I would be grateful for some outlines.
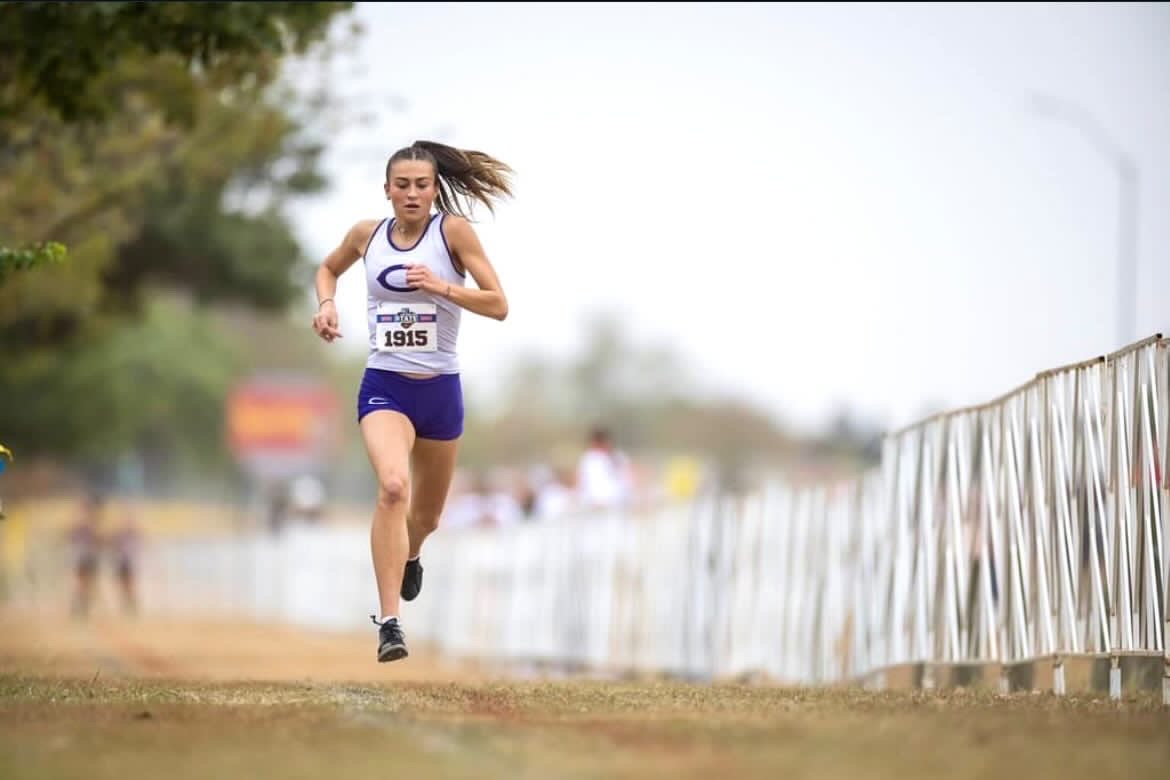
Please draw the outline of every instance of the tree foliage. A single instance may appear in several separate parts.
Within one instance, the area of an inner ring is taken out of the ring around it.
[[[14,272],[62,262],[66,253],[65,246],[57,242],[44,242],[18,249],[0,247],[0,285],[2,285],[9,274]]]
[[[350,4],[0,3],[0,39],[13,45],[0,53],[0,141],[0,238],[20,247],[0,254],[0,316],[0,436],[18,452],[91,459],[132,447],[157,459],[222,460],[222,403],[228,387],[269,345],[241,343],[226,323],[260,310],[278,318],[304,288],[308,265],[283,208],[289,200],[319,192],[327,183],[319,167],[323,134],[312,123],[322,110],[322,96],[288,88],[279,81],[280,58],[324,36],[329,20]],[[68,244],[67,262],[43,263],[39,248]],[[77,46],[75,50],[55,43],[56,33]]]
[[[222,3],[170,2],[3,2],[0,11],[0,117],[24,116],[44,110],[67,122],[108,119],[123,107],[110,99],[109,82],[118,80],[120,64],[130,59],[185,72],[185,78],[175,93],[154,93],[154,103],[173,120],[193,121],[195,94],[204,86],[226,86],[254,81],[269,82],[280,59],[288,53],[300,53],[322,38],[333,15],[349,9],[352,3],[297,2],[244,2]]]
[[[4,2],[0,4],[0,168],[6,197],[26,195],[8,216],[16,218],[0,224],[0,287],[17,271],[61,262],[69,236],[91,226],[93,218],[143,192],[143,183],[159,173],[158,164],[190,151],[185,131],[203,122],[208,105],[245,102],[276,79],[283,56],[303,52],[326,35],[330,20],[352,3],[284,3]],[[87,182],[87,163],[98,161],[117,166],[115,176]],[[55,174],[47,187],[29,179],[30,168]],[[71,185],[73,197],[60,197],[60,185]]]

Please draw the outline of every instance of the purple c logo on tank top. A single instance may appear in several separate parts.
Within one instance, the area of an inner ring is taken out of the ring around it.
[[[406,269],[405,264],[396,264],[388,267],[377,276],[378,283],[387,290],[398,292],[415,292],[419,288],[410,286],[402,287],[396,286],[389,283],[388,277],[392,272]]]

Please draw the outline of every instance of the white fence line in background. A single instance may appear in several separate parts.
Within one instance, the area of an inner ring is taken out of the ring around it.
[[[438,532],[425,545],[423,595],[402,609],[408,639],[427,640],[452,655],[623,672],[669,673],[704,679],[758,673],[780,681],[811,684],[862,679],[876,671],[908,664],[1013,664],[1037,658],[1057,658],[1054,688],[1064,687],[1059,658],[1079,654],[1114,658],[1124,654],[1166,655],[1170,616],[1170,549],[1166,533],[1170,477],[1170,341],[1155,336],[1105,357],[1049,371],[992,403],[941,414],[889,436],[880,467],[850,483],[797,488],[777,482],[746,498],[708,498],[638,517],[607,514],[487,531]],[[152,600],[184,610],[197,603],[328,628],[368,627],[376,602],[366,529],[295,528],[278,537],[187,543],[157,550],[152,566]]]

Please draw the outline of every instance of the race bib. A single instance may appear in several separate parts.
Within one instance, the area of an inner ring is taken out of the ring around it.
[[[428,352],[437,350],[437,308],[435,304],[427,303],[384,303],[379,304],[376,316],[375,338],[378,351],[385,352]]]

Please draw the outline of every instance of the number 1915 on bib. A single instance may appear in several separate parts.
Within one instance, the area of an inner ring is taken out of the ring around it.
[[[435,304],[380,304],[376,316],[375,338],[377,350],[384,352],[422,352],[435,351],[437,347],[437,317]]]

